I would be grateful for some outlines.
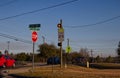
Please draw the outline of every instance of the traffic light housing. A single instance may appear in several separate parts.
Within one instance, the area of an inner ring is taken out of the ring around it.
[[[62,42],[61,44],[59,41],[58,46],[62,46]]]
[[[57,24],[58,29],[59,28],[62,28],[62,24],[58,23],[60,24]]]

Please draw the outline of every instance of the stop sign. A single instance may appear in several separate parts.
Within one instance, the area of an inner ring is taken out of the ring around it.
[[[35,42],[37,41],[38,37],[37,32],[33,31],[32,34],[32,41]]]

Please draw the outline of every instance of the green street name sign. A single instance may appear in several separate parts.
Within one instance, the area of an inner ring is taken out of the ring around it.
[[[42,24],[30,24],[29,27],[30,30],[33,31],[39,31],[41,29],[39,29],[41,25]]]

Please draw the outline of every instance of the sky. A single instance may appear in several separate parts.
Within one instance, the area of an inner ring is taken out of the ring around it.
[[[16,37],[16,38],[31,41],[31,33],[32,33],[29,29],[29,25],[32,24],[41,24],[40,31],[38,31],[38,39],[35,47],[37,51],[38,47],[38,44],[43,44],[43,41],[42,36],[46,37],[45,38],[45,42],[49,44],[53,44],[57,46],[58,40],[58,30],[57,25],[60,21],[61,18],[62,20],[62,25],[64,29],[64,34],[63,49],[66,49],[67,45],[67,41],[68,37],[70,41],[69,43],[72,49],[72,51],[77,51],[78,53],[81,48],[86,48],[89,50],[93,49],[93,55],[96,56],[96,55],[107,56],[111,55],[112,56],[116,56],[116,49],[118,48],[118,44],[120,40],[120,35],[119,37],[120,31],[120,4],[120,0],[0,0],[0,50],[4,52],[5,49],[8,49],[8,41],[10,41],[9,46],[9,51],[13,53],[28,52],[32,52],[32,44],[30,44],[14,40],[14,39],[7,38],[2,35],[4,34]]]

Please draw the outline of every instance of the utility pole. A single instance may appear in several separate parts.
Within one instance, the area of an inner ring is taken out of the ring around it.
[[[61,69],[63,64],[63,60],[62,57],[63,59],[62,54],[62,41],[60,41],[61,45],[60,47],[61,59]],[[62,25],[62,20],[60,20],[60,24]]]
[[[43,40],[43,44],[45,44],[45,38],[46,37],[42,36]]]
[[[93,62],[93,50],[91,49],[90,53],[91,51],[91,62]]]
[[[9,53],[9,47],[10,41],[7,41],[8,45],[8,49],[7,49]]]
[[[69,46],[69,37],[67,40],[67,46]]]

